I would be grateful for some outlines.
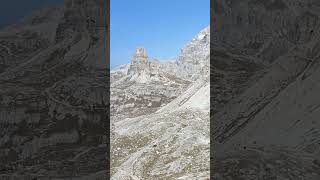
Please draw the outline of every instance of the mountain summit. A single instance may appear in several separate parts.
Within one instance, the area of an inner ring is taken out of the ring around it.
[[[149,62],[146,49],[144,48],[136,48],[135,53],[132,59],[128,73],[129,74],[133,74],[137,72],[144,71],[142,70],[147,70],[149,67]]]

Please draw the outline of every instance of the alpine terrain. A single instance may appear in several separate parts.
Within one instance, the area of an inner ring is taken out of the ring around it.
[[[162,62],[149,58],[145,48],[136,48],[130,63],[119,67],[111,71],[111,169],[111,179],[118,180],[143,179],[209,179],[209,131],[210,87],[209,70],[210,48],[210,28],[206,27],[197,35],[181,50],[181,54],[174,61]]]
[[[213,159],[211,169],[215,179],[223,180],[232,179],[244,179],[248,180],[269,179],[289,180],[293,179],[312,180],[320,179],[320,98],[319,94],[320,86],[320,5],[318,0],[241,0],[216,0],[211,11],[214,18],[214,26],[212,30],[211,54],[212,102],[211,130],[212,150]]]
[[[0,179],[105,179],[107,175],[107,132],[108,126],[107,121],[108,109],[108,83],[107,44],[106,34],[108,27],[105,13],[107,8],[104,0],[66,0],[63,5],[39,11],[15,24],[0,30],[0,166]]]

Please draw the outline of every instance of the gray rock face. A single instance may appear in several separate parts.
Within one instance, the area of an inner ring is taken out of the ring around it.
[[[202,71],[207,68],[209,68],[210,48],[210,27],[208,26],[200,32],[187,44],[183,47],[179,56],[176,61],[164,63],[161,68],[164,69],[168,72],[180,78],[187,79],[194,81],[198,79],[199,77],[203,76]]]
[[[204,69],[209,67],[210,61],[209,62],[210,54],[210,28],[209,26],[204,29],[189,43],[181,50],[181,54],[178,58],[177,63],[176,73],[177,73],[179,77],[188,78],[193,79],[191,80],[196,80],[202,76],[204,75],[201,71]]]
[[[318,77],[319,41],[320,37],[319,26],[319,15],[316,10],[318,6],[316,1],[287,1],[283,0],[265,1],[246,0],[242,1],[223,1],[217,0],[214,9],[215,24],[213,32],[212,51],[212,68],[213,86],[212,99],[214,103],[211,120],[211,134],[214,159],[212,169],[218,179],[238,178],[249,179],[319,179],[319,149],[320,136],[318,135],[319,125],[315,120],[319,115],[315,109],[319,103],[316,84]]]
[[[0,178],[27,179],[33,177],[57,178],[90,177],[94,179],[106,177],[106,155],[107,151],[106,142],[106,122],[108,111],[107,103],[109,99],[106,72],[108,68],[106,62],[106,25],[103,2],[99,0],[92,1],[68,0],[62,7],[52,8],[41,11],[17,24],[4,29],[0,34],[1,52],[0,93],[0,124],[1,128],[0,143]]]

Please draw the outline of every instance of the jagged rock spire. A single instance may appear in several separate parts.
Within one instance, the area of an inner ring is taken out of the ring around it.
[[[137,48],[136,47],[135,54],[134,56],[137,57],[143,57],[147,58],[148,56],[147,57],[147,52],[145,48],[141,47]]]
[[[131,74],[145,70],[147,70],[149,68],[148,65],[149,63],[146,49],[144,48],[136,48],[135,52],[133,56],[132,60],[128,73]]]

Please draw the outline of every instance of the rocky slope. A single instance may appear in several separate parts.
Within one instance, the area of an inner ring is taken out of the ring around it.
[[[157,71],[151,71],[157,78],[152,79],[147,66],[132,74],[123,75],[121,82],[126,82],[126,86],[131,82],[131,92],[140,92],[140,96],[144,98],[148,98],[152,101],[156,100],[157,93],[161,93],[164,98],[159,99],[160,105],[155,106],[154,111],[137,115],[137,112],[131,110],[131,113],[135,113],[135,117],[129,118],[122,117],[112,118],[111,151],[111,179],[203,179],[208,179],[209,175],[209,94],[210,81],[209,78],[209,49],[204,47],[209,47],[209,28],[206,28],[197,35],[183,50],[179,60],[172,62],[160,64],[161,68]],[[120,72],[125,72],[130,69],[130,65],[121,67],[113,74],[119,76]],[[111,98],[117,87],[125,83],[113,83],[111,90]],[[142,82],[138,80],[141,75],[150,80]],[[164,102],[165,98],[170,97],[172,92],[175,92],[175,96]],[[144,110],[145,104],[140,107],[135,107],[139,111]],[[185,87],[182,86],[184,81],[188,82],[189,86]],[[136,101],[132,103],[135,106],[139,105]],[[153,92],[153,88],[156,88],[158,92]],[[129,88],[122,90],[127,93]],[[192,76],[192,81],[185,81],[191,78]],[[185,73],[185,69],[191,70]]]
[[[320,125],[316,120],[319,115],[316,108],[320,103],[318,96],[315,92],[319,90],[316,84],[318,77],[319,42],[320,38],[319,25],[319,15],[316,10],[318,6],[316,1],[287,1],[283,0],[267,1],[246,0],[242,1],[223,1],[217,0],[214,7],[215,26],[213,30],[212,53],[212,62],[213,91],[211,97],[214,103],[211,120],[211,134],[214,159],[212,169],[217,179],[239,178],[246,179],[319,179],[320,175],[319,168],[320,137],[318,133]],[[236,75],[232,76],[233,71],[229,69],[235,69]]]
[[[68,0],[60,7],[43,9],[31,17],[26,18],[21,22],[5,29],[0,32],[1,53],[0,96],[0,125],[1,129],[0,142],[0,178],[11,177],[19,179],[24,179],[33,177],[70,179],[76,177],[91,177],[95,179],[106,177],[107,172],[106,167],[107,148],[106,143],[108,104],[108,96],[107,75],[108,67],[106,61],[106,35],[107,25],[104,1],[96,0],[87,1],[75,0]]]

